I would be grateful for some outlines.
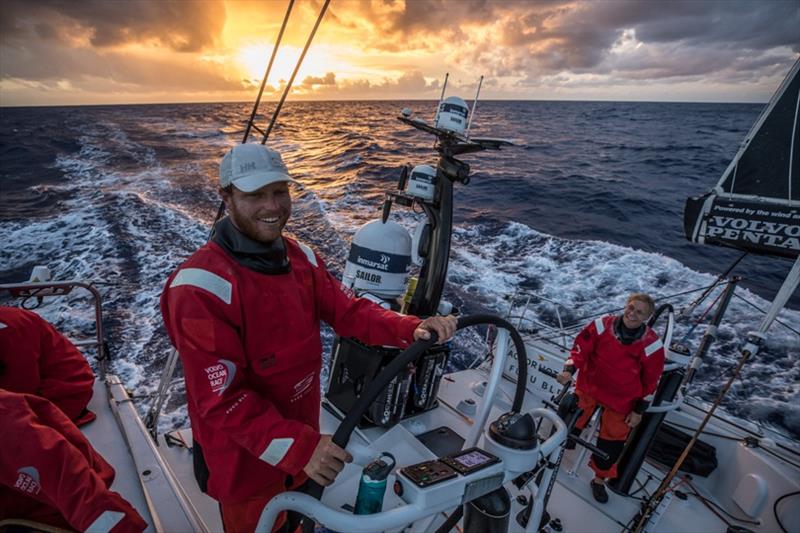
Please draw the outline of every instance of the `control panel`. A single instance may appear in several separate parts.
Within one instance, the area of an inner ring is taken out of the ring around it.
[[[477,447],[473,447],[440,459],[440,461],[462,475],[466,475],[500,461],[499,458]]]
[[[501,459],[486,451],[476,447],[461,451],[435,460],[431,460],[400,468],[394,490],[406,503],[418,503],[428,506],[433,506],[453,499],[454,495],[463,495],[463,501],[467,501],[492,491],[501,486],[504,480],[504,471]]]
[[[457,476],[457,472],[453,469],[439,460],[431,460],[402,468],[400,472],[417,486],[422,487],[426,487]]]

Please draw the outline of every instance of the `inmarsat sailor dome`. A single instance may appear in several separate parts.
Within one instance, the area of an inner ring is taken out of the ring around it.
[[[469,109],[466,103],[462,98],[455,96],[449,96],[440,103],[435,126],[438,128],[451,131],[458,134],[464,134],[467,126],[467,121]]]
[[[389,299],[404,295],[411,257],[411,237],[407,230],[397,223],[390,221],[373,220],[363,225],[354,235],[348,259],[346,263],[343,278],[344,285],[352,288],[358,293],[368,293]]]
[[[436,170],[432,167],[428,165],[417,165],[412,169],[407,182],[406,193],[426,201],[432,201],[434,197],[435,186],[436,182]]]

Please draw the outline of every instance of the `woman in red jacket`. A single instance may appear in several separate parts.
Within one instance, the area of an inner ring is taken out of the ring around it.
[[[578,372],[576,390],[583,413],[575,425],[577,431],[583,429],[597,408],[603,409],[597,446],[608,455],[608,460],[592,455],[589,465],[596,474],[591,484],[593,496],[600,504],[609,501],[604,480],[617,477],[616,464],[631,428],[637,426],[655,391],[664,366],[664,350],[658,335],[645,324],[654,311],[654,301],[648,294],[637,293],[629,296],[623,314],[619,316],[608,315],[597,319],[586,326],[576,337],[570,356],[558,378],[559,383],[566,384]]]

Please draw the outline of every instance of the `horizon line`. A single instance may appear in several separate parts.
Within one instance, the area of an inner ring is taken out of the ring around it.
[[[560,102],[593,103],[597,102],[612,103],[645,103],[668,104],[717,104],[728,105],[732,104],[763,105],[768,104],[770,100],[760,101],[719,101],[697,100],[628,100],[606,99],[527,99],[505,98],[488,98],[479,100],[483,102]],[[183,101],[161,102],[133,102],[111,103],[34,104],[22,105],[5,105],[0,102],[0,109],[50,108],[73,107],[103,107],[126,106],[195,105],[218,104],[250,104],[252,100],[219,100],[215,101]],[[305,99],[293,100],[286,103],[302,103],[306,102],[325,103],[348,102],[435,102],[439,99],[423,98],[369,98],[337,99]],[[261,103],[276,103],[280,100],[262,100]]]

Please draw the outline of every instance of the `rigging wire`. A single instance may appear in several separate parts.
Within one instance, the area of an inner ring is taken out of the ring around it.
[[[721,298],[726,291],[720,291],[716,298],[714,300],[701,315],[692,325],[687,332],[678,344],[685,345],[690,336],[694,333],[695,329],[701,324],[710,311],[714,308],[717,303]]]
[[[729,275],[742,259],[748,255],[748,252],[745,252],[731,264],[726,271],[720,274],[712,285],[708,287],[708,290],[702,294],[695,300],[682,309],[681,309],[676,318],[681,318],[689,313],[698,305],[699,305],[712,290],[718,284]]]
[[[261,144],[265,144],[268,139],[283,105],[306,54],[321,22],[327,10],[330,0],[325,0],[314,26],[307,40],[303,50],[296,64],[293,72],[289,80],[278,104],[273,114],[272,118],[268,127],[264,133]]]
[[[251,127],[263,134],[261,130],[253,124],[267,80],[274,62],[280,44],[295,0],[289,0],[286,12],[269,61],[256,99],[249,119],[245,131],[242,144],[246,143],[248,138]]]
[[[706,431],[704,430],[701,434],[710,437],[740,442],[744,443],[747,441],[743,438],[735,436]],[[791,465],[796,468],[800,468],[800,464],[795,463],[787,458],[763,446],[758,446],[758,449],[779,459]],[[689,426],[670,421],[671,422],[664,422],[664,425],[680,428],[689,431],[693,431],[696,429]],[[798,452],[789,448],[781,447],[786,451],[798,456]],[[780,446],[780,443],[775,442],[776,445]]]
[[[646,524],[663,500],[664,496],[669,488],[669,484],[676,474],[706,426],[725,397],[736,379],[740,377],[741,371],[753,353],[758,351],[758,347],[752,348],[753,344],[749,343],[743,348],[736,367],[718,395],[716,399],[696,430],[688,443],[668,474],[662,481],[652,498],[642,509],[635,529],[637,533],[643,531]],[[766,330],[766,326],[763,322],[760,331]]]
[[[734,296],[740,299],[744,302],[757,310],[763,314],[767,313],[762,309],[742,296],[734,293]],[[775,318],[774,321],[782,325],[794,333],[800,336],[800,331],[793,328],[779,319]]]

